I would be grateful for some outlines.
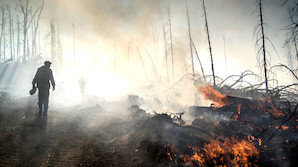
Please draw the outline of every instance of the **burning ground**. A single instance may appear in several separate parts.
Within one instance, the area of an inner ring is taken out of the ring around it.
[[[297,157],[297,104],[279,100],[269,99],[249,99],[226,95],[209,86],[197,88],[199,92],[203,92],[206,98],[212,100],[214,104],[209,107],[193,106],[186,110],[178,113],[155,113],[141,107],[147,102],[141,97],[132,94],[122,101],[114,102],[107,102],[99,99],[93,104],[51,109],[48,118],[38,118],[37,107],[34,103],[32,97],[18,99],[10,98],[8,94],[1,93],[0,123],[1,127],[0,139],[1,143],[0,152],[0,166],[296,166],[294,158]],[[191,124],[185,124],[184,118],[193,117]]]

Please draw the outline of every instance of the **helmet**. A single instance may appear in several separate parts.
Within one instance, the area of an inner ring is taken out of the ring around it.
[[[44,64],[46,65],[47,64],[51,65],[52,63],[49,61],[45,61]]]

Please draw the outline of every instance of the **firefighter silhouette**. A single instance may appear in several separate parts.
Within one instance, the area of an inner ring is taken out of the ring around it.
[[[47,116],[48,106],[49,101],[49,97],[50,81],[52,86],[53,92],[55,89],[55,83],[52,71],[50,68],[50,67],[52,63],[49,61],[45,61],[43,66],[37,69],[37,71],[34,78],[32,82],[33,88],[34,89],[38,88],[38,93],[39,101],[38,99],[39,113],[41,116],[42,112],[43,111],[44,111],[42,115]],[[42,110],[43,109],[45,110]]]

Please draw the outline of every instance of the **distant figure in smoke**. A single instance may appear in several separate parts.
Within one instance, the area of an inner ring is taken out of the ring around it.
[[[39,112],[40,116],[42,113],[42,109],[44,106],[44,116],[47,116],[48,107],[49,99],[49,93],[50,85],[49,81],[51,81],[53,92],[55,89],[55,83],[53,75],[51,68],[50,70],[51,62],[49,61],[45,61],[43,66],[39,68],[38,69],[32,82],[33,88],[35,88],[37,83],[39,101],[38,102],[39,108]]]
[[[86,80],[83,75],[82,77],[81,75],[80,81],[79,79],[79,84],[81,92],[81,95],[84,96],[85,94],[85,90]]]

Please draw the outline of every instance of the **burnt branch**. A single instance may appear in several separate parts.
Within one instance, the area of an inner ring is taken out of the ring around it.
[[[298,78],[295,71],[290,69],[290,68],[283,64],[278,64],[280,65],[276,65],[272,67],[271,67],[270,71],[274,68],[279,68],[280,69],[284,68],[291,72],[291,73],[293,76],[294,77],[295,77],[297,81],[298,79]],[[297,72],[297,69],[296,70]]]

